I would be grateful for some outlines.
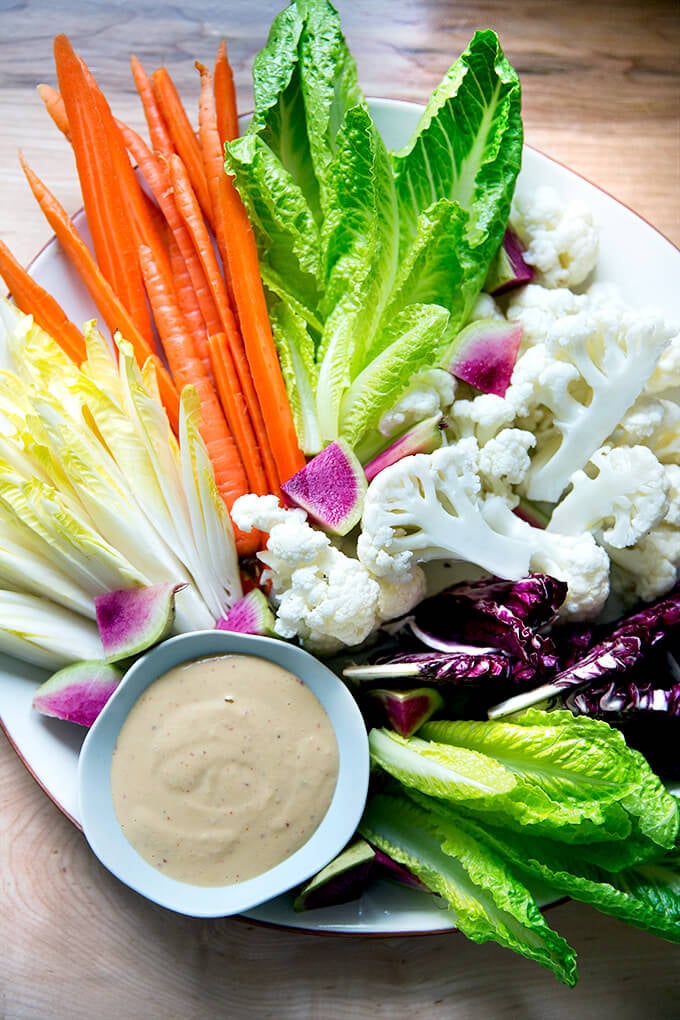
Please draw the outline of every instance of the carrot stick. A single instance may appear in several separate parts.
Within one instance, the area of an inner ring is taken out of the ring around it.
[[[61,94],[54,88],[47,84],[38,84],[37,91],[44,104],[47,111],[56,126],[69,141],[70,139],[70,133],[67,115]]]
[[[192,337],[196,353],[200,358],[209,375],[212,375],[212,367],[208,345],[208,330],[196,295],[192,276],[182,255],[174,235],[170,233],[168,244],[172,270],[176,291],[179,306]]]
[[[195,192],[204,215],[213,228],[212,212],[199,143],[195,133],[188,119],[185,109],[167,68],[161,67],[152,73],[152,81],[154,92],[176,150],[187,169]]]
[[[17,306],[24,314],[33,316],[35,322],[52,337],[67,354],[79,365],[86,359],[85,341],[82,333],[68,317],[64,310],[52,296],[34,280],[15,258],[5,243],[0,240],[0,274],[8,287]]]
[[[140,136],[130,128],[120,122],[120,129],[130,153],[134,157],[176,240],[191,277],[193,286],[205,321],[208,334],[222,329],[216,308],[201,266],[195,254],[193,242],[175,203],[167,164],[155,156]]]
[[[118,330],[132,345],[137,363],[141,368],[146,358],[152,356],[157,362],[158,382],[162,401],[174,423],[178,422],[178,395],[169,373],[158,359],[154,351],[138,330],[134,322],[101,272],[89,249],[79,234],[73,222],[56,198],[25,161],[20,152],[20,162],[33,194],[69,260],[75,268],[108,326],[112,335]]]
[[[141,101],[147,124],[152,149],[167,158],[174,150],[172,140],[155,96],[151,80],[137,57],[133,55],[130,59],[130,63],[133,77]]]
[[[235,304],[248,362],[259,404],[266,424],[267,446],[275,461],[279,485],[284,482],[304,466],[306,458],[300,448],[272,333],[259,267],[257,248],[245,208],[229,176],[224,174],[220,182],[221,197],[220,214],[224,216],[229,228],[225,233],[226,252],[234,293]]]
[[[239,380],[226,334],[220,333],[211,336],[208,341],[217,391],[227,420],[239,450],[246,472],[250,491],[263,495],[269,492],[270,488],[263,470],[256,439],[244,397],[240,389]]]
[[[220,214],[220,192],[219,179],[225,173],[223,147],[218,130],[216,105],[214,96],[212,75],[204,65],[196,60],[195,65],[200,75],[199,114],[199,140],[215,226],[215,236],[222,263],[230,301],[233,307],[233,289],[229,275],[224,232],[226,225],[224,219]]]
[[[54,49],[59,87],[65,105],[84,203],[98,263],[119,298],[133,317],[139,330],[151,344],[153,335],[136,248],[136,239],[127,204],[120,195],[116,178],[122,167],[119,144],[114,130],[115,124],[106,100],[64,34],[55,37]],[[127,154],[122,150],[127,163]]]
[[[221,144],[221,153],[225,142],[238,137],[239,131],[237,105],[233,72],[227,56],[226,40],[222,39],[218,48],[214,71],[214,92],[217,117],[217,123]]]
[[[142,244],[138,252],[149,299],[173,376],[180,392],[185,385],[194,385],[200,398],[202,415],[201,434],[213,465],[217,487],[229,509],[237,497],[247,492],[247,480],[236,444],[230,432],[215,390],[195,352],[175,297],[172,280],[164,277],[161,265],[155,261],[153,251]],[[245,548],[254,551],[260,542],[257,536],[238,536],[239,552],[245,555]]]
[[[187,173],[179,157],[175,154],[169,162],[173,190],[178,208],[192,236],[195,251],[201,263],[218,311],[222,326],[222,331],[226,334],[242,390],[244,394],[254,430],[259,439],[259,448],[265,473],[269,482],[269,491],[277,492],[280,485],[277,469],[268,444],[260,407],[244,352],[242,342],[212,245]]]

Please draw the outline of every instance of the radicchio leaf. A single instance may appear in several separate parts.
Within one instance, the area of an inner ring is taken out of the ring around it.
[[[517,582],[494,578],[456,585],[421,602],[408,620],[412,632],[423,644],[443,650],[448,647],[447,643],[466,641],[477,644],[486,644],[506,652],[531,666],[528,676],[538,673],[549,674],[557,668],[558,660],[552,640],[540,634],[538,629],[553,621],[566,595],[567,587],[564,582],[545,574],[533,574]]]

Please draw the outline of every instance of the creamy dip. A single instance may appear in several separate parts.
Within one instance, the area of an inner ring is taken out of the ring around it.
[[[338,749],[331,722],[316,696],[294,674],[267,660],[248,655],[230,654],[199,659],[177,666],[152,683],[134,705],[119,734],[112,760],[111,781],[114,807],[126,838],[147,861],[169,876],[194,884],[212,886],[234,884],[262,873],[297,851],[317,829],[332,799],[338,775]]]

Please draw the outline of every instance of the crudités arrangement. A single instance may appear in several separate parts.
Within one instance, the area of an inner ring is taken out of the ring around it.
[[[37,710],[90,726],[134,657],[170,633],[214,627],[269,634],[314,651],[342,674],[365,714],[374,769],[371,791],[355,842],[295,897],[298,909],[325,909],[384,877],[438,896],[468,938],[498,942],[543,964],[569,985],[576,981],[575,953],[538,909],[535,886],[574,897],[673,941],[680,941],[679,803],[666,786],[680,771],[677,749],[680,697],[680,335],[660,310],[631,308],[613,286],[589,283],[598,258],[598,233],[589,210],[546,188],[516,196],[523,146],[519,80],[492,31],[478,31],[430,98],[412,140],[398,153],[387,150],[365,101],[337,14],[325,0],[297,0],[280,13],[254,66],[254,114],[240,137],[226,51],[221,45],[213,71],[200,64],[199,131],[195,131],[165,69],[131,68],[150,129],[148,143],[117,121],[91,74],[64,36],[54,41],[58,90],[40,86],[49,114],[73,146],[94,255],[44,183],[24,164],[33,193],[91,294],[111,339],[94,323],[74,324],[1,246],[0,269],[14,300],[3,300],[0,390],[0,648],[52,672],[33,702]]]

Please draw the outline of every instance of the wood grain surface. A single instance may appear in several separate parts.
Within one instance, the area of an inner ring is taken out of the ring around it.
[[[389,938],[324,937],[259,927],[239,919],[204,922],[173,916],[135,896],[99,867],[80,834],[42,793],[4,738],[0,737],[0,1013],[2,1020],[281,1018],[429,1018],[564,1020],[575,1017],[662,1020],[680,1017],[678,948],[571,902],[552,909],[550,921],[579,950],[579,985],[568,991],[540,968],[492,945],[476,946],[456,934]],[[680,24],[678,2],[444,2],[440,0],[341,0],[338,5],[366,94],[424,101],[477,27],[494,27],[523,81],[526,142],[570,166],[637,211],[676,244],[680,241],[680,98],[678,67]],[[166,62],[185,96],[198,95],[194,59],[210,60],[222,35],[228,39],[242,111],[251,106],[250,65],[281,2],[193,2],[173,6],[149,0],[0,0],[0,235],[26,263],[50,236],[21,175],[16,155],[18,146],[71,212],[81,205],[70,153],[42,110],[34,88],[41,81],[54,81],[50,41],[57,32],[66,31],[98,77],[116,113],[135,126],[143,125],[127,64],[132,51],[151,69]]]

